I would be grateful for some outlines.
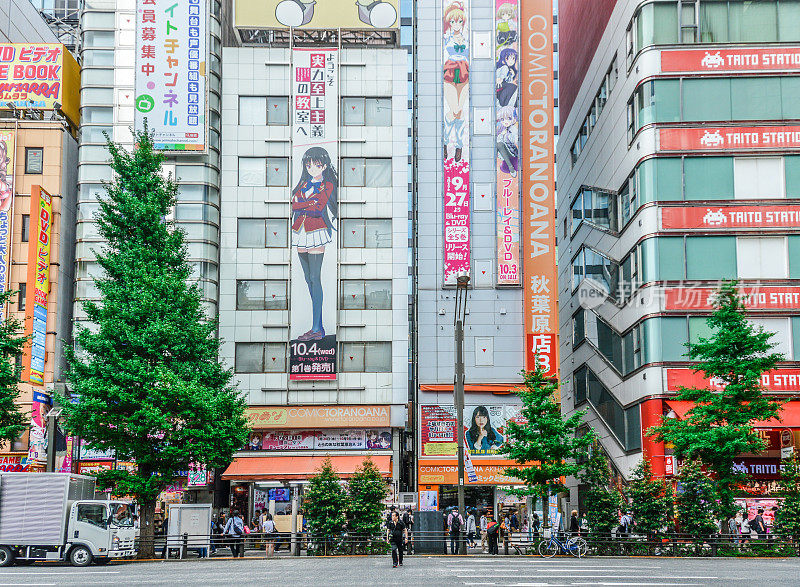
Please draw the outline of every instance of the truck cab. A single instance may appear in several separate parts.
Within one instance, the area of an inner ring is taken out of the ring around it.
[[[120,558],[134,555],[135,530],[133,521],[131,503],[115,501],[86,500],[74,502],[71,507],[67,527],[66,539],[67,545],[65,554],[74,566],[86,566],[93,561],[103,564],[113,558]]]

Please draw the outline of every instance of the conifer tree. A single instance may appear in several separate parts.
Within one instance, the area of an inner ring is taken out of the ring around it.
[[[326,552],[330,552],[333,539],[341,535],[347,522],[348,498],[346,491],[333,467],[331,459],[327,457],[316,474],[310,477],[309,482],[304,491],[304,506],[305,518],[314,542],[323,544]]]
[[[107,185],[97,218],[98,230],[108,244],[96,256],[103,273],[96,281],[102,300],[82,305],[92,327],[79,328],[76,338],[79,351],[68,348],[68,383],[78,403],[63,401],[67,429],[98,449],[113,449],[119,460],[136,462],[136,471],[110,471],[99,474],[99,482],[117,493],[136,497],[141,509],[140,557],[153,556],[153,518],[158,494],[173,481],[176,471],[189,469],[190,463],[203,464],[210,468],[227,466],[234,452],[245,444],[248,432],[244,412],[245,404],[231,381],[233,374],[219,363],[216,323],[204,317],[199,286],[187,283],[190,273],[183,233],[167,219],[176,199],[177,185],[161,175],[164,155],[154,150],[152,136],[146,130],[136,134],[132,153],[108,140],[115,180]]]
[[[348,520],[347,524],[351,535],[361,540],[367,540],[379,535],[383,521],[382,516],[385,507],[383,502],[386,497],[387,491],[386,483],[377,467],[368,455],[361,465],[348,480],[347,491],[349,499],[348,504]]]
[[[610,471],[607,459],[600,445],[595,445],[591,451],[591,455],[582,478],[583,482],[589,486],[585,501],[587,523],[591,534],[599,536],[608,536],[619,524],[619,515],[623,501],[620,492],[610,484]]]
[[[674,510],[672,488],[667,486],[665,480],[653,477],[651,462],[645,456],[635,469],[627,489],[627,496],[630,501],[630,507],[638,530],[651,535],[661,532],[663,527],[669,528],[673,518]]]
[[[783,358],[782,354],[769,352],[776,345],[769,341],[774,334],[755,326],[746,319],[744,304],[734,281],[721,286],[715,298],[715,311],[706,321],[712,332],[711,336],[687,345],[689,358],[698,362],[695,371],[718,383],[720,389],[700,388],[681,388],[675,398],[693,403],[684,419],[664,418],[661,425],[652,428],[647,432],[658,441],[673,443],[675,457],[690,460],[699,458],[713,476],[718,503],[715,508],[717,517],[723,520],[734,516],[736,512],[734,501],[735,489],[744,479],[744,475],[733,470],[734,457],[744,453],[757,453],[765,449],[765,443],[753,429],[752,422],[770,420],[779,414],[781,404],[766,397],[761,382],[762,374],[772,369]]]
[[[675,500],[679,526],[681,532],[696,538],[704,538],[718,531],[717,525],[714,521],[714,505],[716,496],[711,480],[702,470],[701,460],[688,460],[683,463],[679,476],[680,488]]]
[[[506,475],[520,479],[526,486],[521,489],[511,489],[512,493],[519,495],[533,495],[541,498],[543,505],[542,526],[546,528],[549,524],[548,504],[550,494],[566,491],[562,478],[578,476],[584,467],[580,461],[594,440],[593,432],[577,437],[576,433],[581,424],[586,411],[577,412],[567,419],[563,419],[560,406],[554,399],[558,391],[558,384],[556,380],[546,378],[544,371],[536,356],[534,371],[522,371],[524,387],[515,391],[522,401],[522,423],[511,421],[506,426],[506,441],[497,451],[524,467],[512,467],[505,470]]]
[[[22,327],[17,319],[10,315],[0,322],[0,445],[4,442],[12,442],[20,436],[26,427],[25,419],[19,408],[17,401],[19,394],[18,385],[20,381],[22,372],[21,367],[17,367],[16,361],[18,356],[22,354],[24,346],[28,338],[20,334]],[[15,291],[0,292],[0,309],[5,308],[11,299],[19,293]]]
[[[795,543],[800,543],[800,458],[796,448],[791,457],[783,460],[783,467],[779,484],[779,495],[784,498],[778,510],[776,517],[776,530],[781,534],[792,537]]]

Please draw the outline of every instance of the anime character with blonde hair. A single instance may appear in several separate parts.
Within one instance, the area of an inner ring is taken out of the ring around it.
[[[355,0],[359,21],[376,28],[389,28],[397,21],[397,12],[391,3],[380,0]],[[277,5],[275,11],[276,20],[285,26],[294,27],[307,25],[312,21],[314,14],[314,8],[318,0],[282,0]],[[334,0],[319,0],[323,2],[330,2]]]
[[[502,4],[497,8],[496,15],[496,43],[498,47],[513,43],[517,40],[517,25],[516,21],[517,15],[517,5],[507,2]]]
[[[464,136],[470,131],[465,123],[464,109],[469,93],[469,46],[465,8],[462,2],[454,1],[445,9],[443,22],[445,61],[443,68],[444,90],[444,98],[447,106],[444,117],[444,158],[448,160],[448,146],[453,147],[453,156],[456,162],[460,161],[463,153]]]

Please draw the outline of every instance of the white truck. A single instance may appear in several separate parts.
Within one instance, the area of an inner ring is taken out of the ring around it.
[[[93,477],[63,473],[0,473],[0,567],[16,564],[27,565],[37,561],[67,561],[76,566],[87,566],[93,563],[104,564],[114,558],[135,556],[135,532],[131,503],[117,500],[95,500],[95,481]]]

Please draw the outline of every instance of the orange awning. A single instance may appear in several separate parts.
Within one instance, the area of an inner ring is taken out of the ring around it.
[[[315,474],[327,456],[260,456],[258,457],[244,457],[236,458],[222,475],[223,480],[243,481],[288,480],[304,480]],[[334,468],[341,477],[348,478],[363,462],[365,457],[360,455],[330,456]],[[371,455],[371,459],[384,477],[391,477],[391,455]]]
[[[800,401],[790,401],[783,405],[777,419],[773,419],[768,421],[756,421],[752,423],[752,427],[763,428],[778,428],[785,427],[796,428],[800,427]],[[670,400],[665,400],[669,407],[673,409],[679,419],[685,419],[687,413],[694,404],[694,402],[668,399]]]
[[[506,383],[504,384],[465,384],[465,392],[489,392],[497,394],[505,394],[512,393],[515,389],[519,388],[521,384]],[[419,389],[423,391],[444,392],[453,392],[453,384],[422,384]]]

